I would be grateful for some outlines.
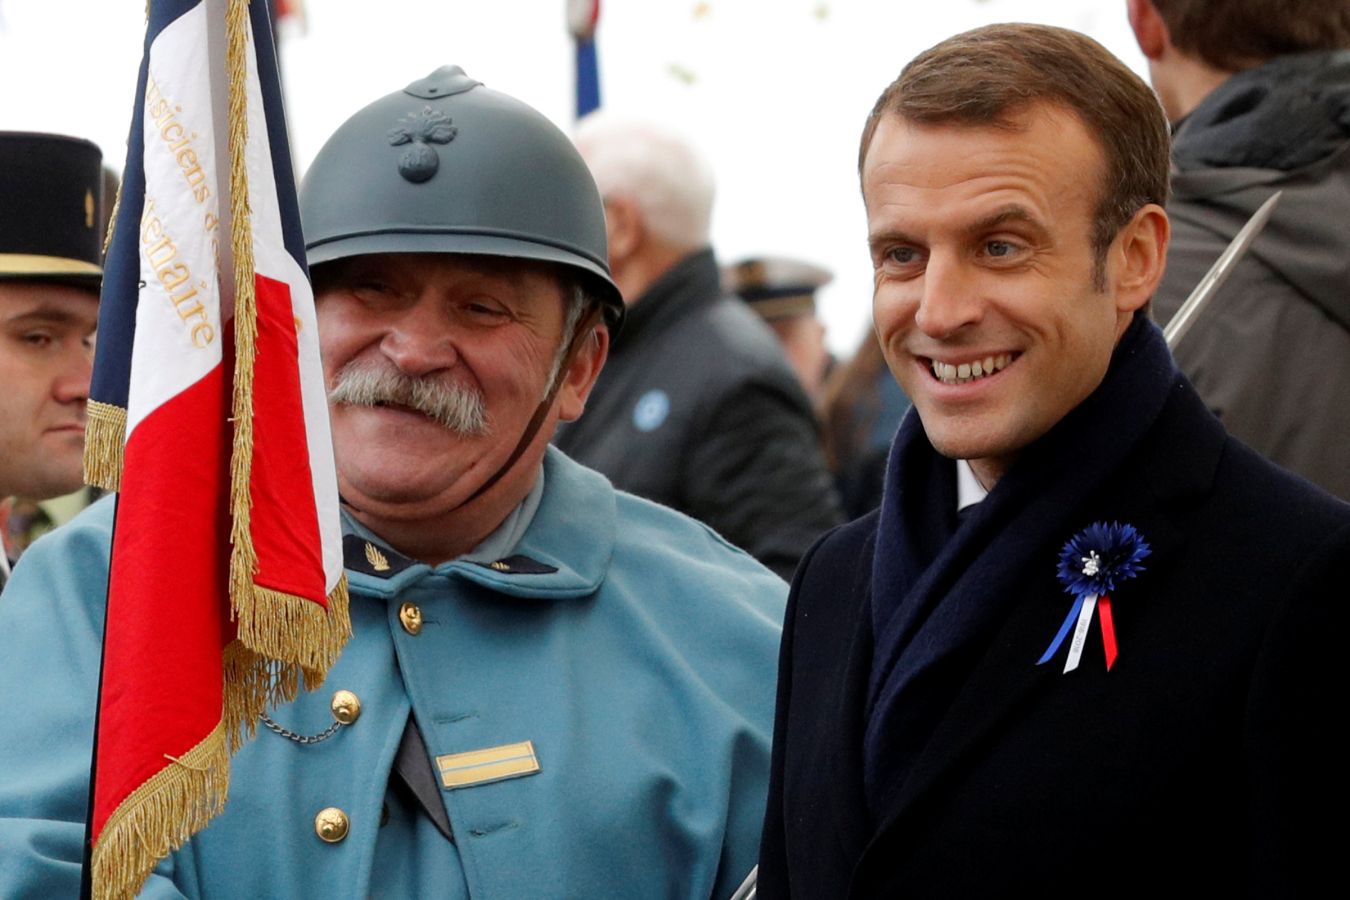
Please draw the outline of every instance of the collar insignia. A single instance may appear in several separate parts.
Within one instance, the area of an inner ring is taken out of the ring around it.
[[[388,547],[378,545],[359,536],[350,534],[344,536],[344,565],[348,570],[382,578],[391,578],[415,564],[415,561]]]
[[[504,573],[529,575],[552,574],[558,571],[557,567],[552,566],[542,563],[527,556],[517,554],[509,557],[486,563],[476,562],[478,566]]]
[[[371,542],[366,542],[365,547],[365,555],[373,570],[377,572],[387,572],[390,567],[387,558]]]

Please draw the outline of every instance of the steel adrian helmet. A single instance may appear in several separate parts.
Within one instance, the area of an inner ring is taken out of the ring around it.
[[[364,254],[403,252],[481,254],[559,263],[583,274],[612,328],[620,323],[625,307],[608,269],[604,210],[594,179],[569,138],[534,108],[471,79],[458,66],[446,66],[357,112],[340,127],[322,148],[303,180],[299,197],[310,266]]]

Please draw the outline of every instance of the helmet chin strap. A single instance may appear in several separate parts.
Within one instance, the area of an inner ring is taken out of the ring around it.
[[[578,324],[573,334],[556,376],[545,397],[534,411],[513,451],[504,463],[469,497],[456,506],[455,511],[470,504],[488,491],[509,472],[524,454],[537,434],[554,403],[558,392],[585,339],[598,322],[603,313],[603,305],[594,303]],[[343,496],[339,495],[341,503],[356,512],[362,511]]]
[[[566,352],[554,378],[554,382],[528,422],[519,440],[511,454],[501,467],[456,509],[471,503],[489,490],[514,467],[533,441],[554,403],[569,370],[582,346],[603,313],[602,305],[593,303],[573,332]]]

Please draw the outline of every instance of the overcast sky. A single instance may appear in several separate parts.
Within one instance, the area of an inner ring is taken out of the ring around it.
[[[855,173],[858,134],[875,98],[912,56],[948,35],[996,21],[1035,21],[1072,27],[1098,39],[1141,74],[1146,71],[1125,19],[1125,0],[631,0],[603,0],[598,40],[603,104],[615,110],[669,122],[710,157],[719,182],[713,241],[723,262],[761,252],[800,256],[834,270],[837,279],[821,296],[832,348],[851,352],[870,317],[870,268],[865,249],[865,224]],[[560,0],[304,0],[306,24],[288,22],[282,28],[282,66],[294,153],[301,172],[336,126],[357,109],[446,63],[460,63],[475,79],[523,99],[568,129],[573,111],[572,49]],[[99,144],[113,167],[121,170],[143,34],[145,0],[0,0],[0,130],[41,130],[87,137]]]

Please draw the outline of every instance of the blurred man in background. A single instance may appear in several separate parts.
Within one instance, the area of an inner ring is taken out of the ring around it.
[[[1350,284],[1350,4],[1325,0],[1128,0],[1129,17],[1156,90],[1173,125],[1173,197],[1167,208],[1174,228],[1166,275],[1156,298],[1156,317],[1166,322],[1254,210],[1277,189],[1284,193],[1271,219],[1214,302],[1177,350],[1177,361],[1230,432],[1267,457],[1345,499],[1350,499]]]
[[[825,341],[826,328],[817,315],[816,291],[830,282],[834,276],[828,270],[801,260],[782,257],[755,257],[741,260],[724,267],[723,288],[745,301],[776,334],[800,383],[814,406],[819,408],[823,398],[823,385],[833,363]]]
[[[608,118],[602,111],[581,121],[575,141],[596,179],[604,200],[611,270],[628,308],[628,317],[580,421],[560,429],[556,444],[568,454],[606,475],[620,488],[688,513],[787,578],[813,539],[841,518],[811,405],[772,332],[742,303],[722,293],[719,270],[709,243],[714,181],[708,164],[683,140],[656,125]]]

